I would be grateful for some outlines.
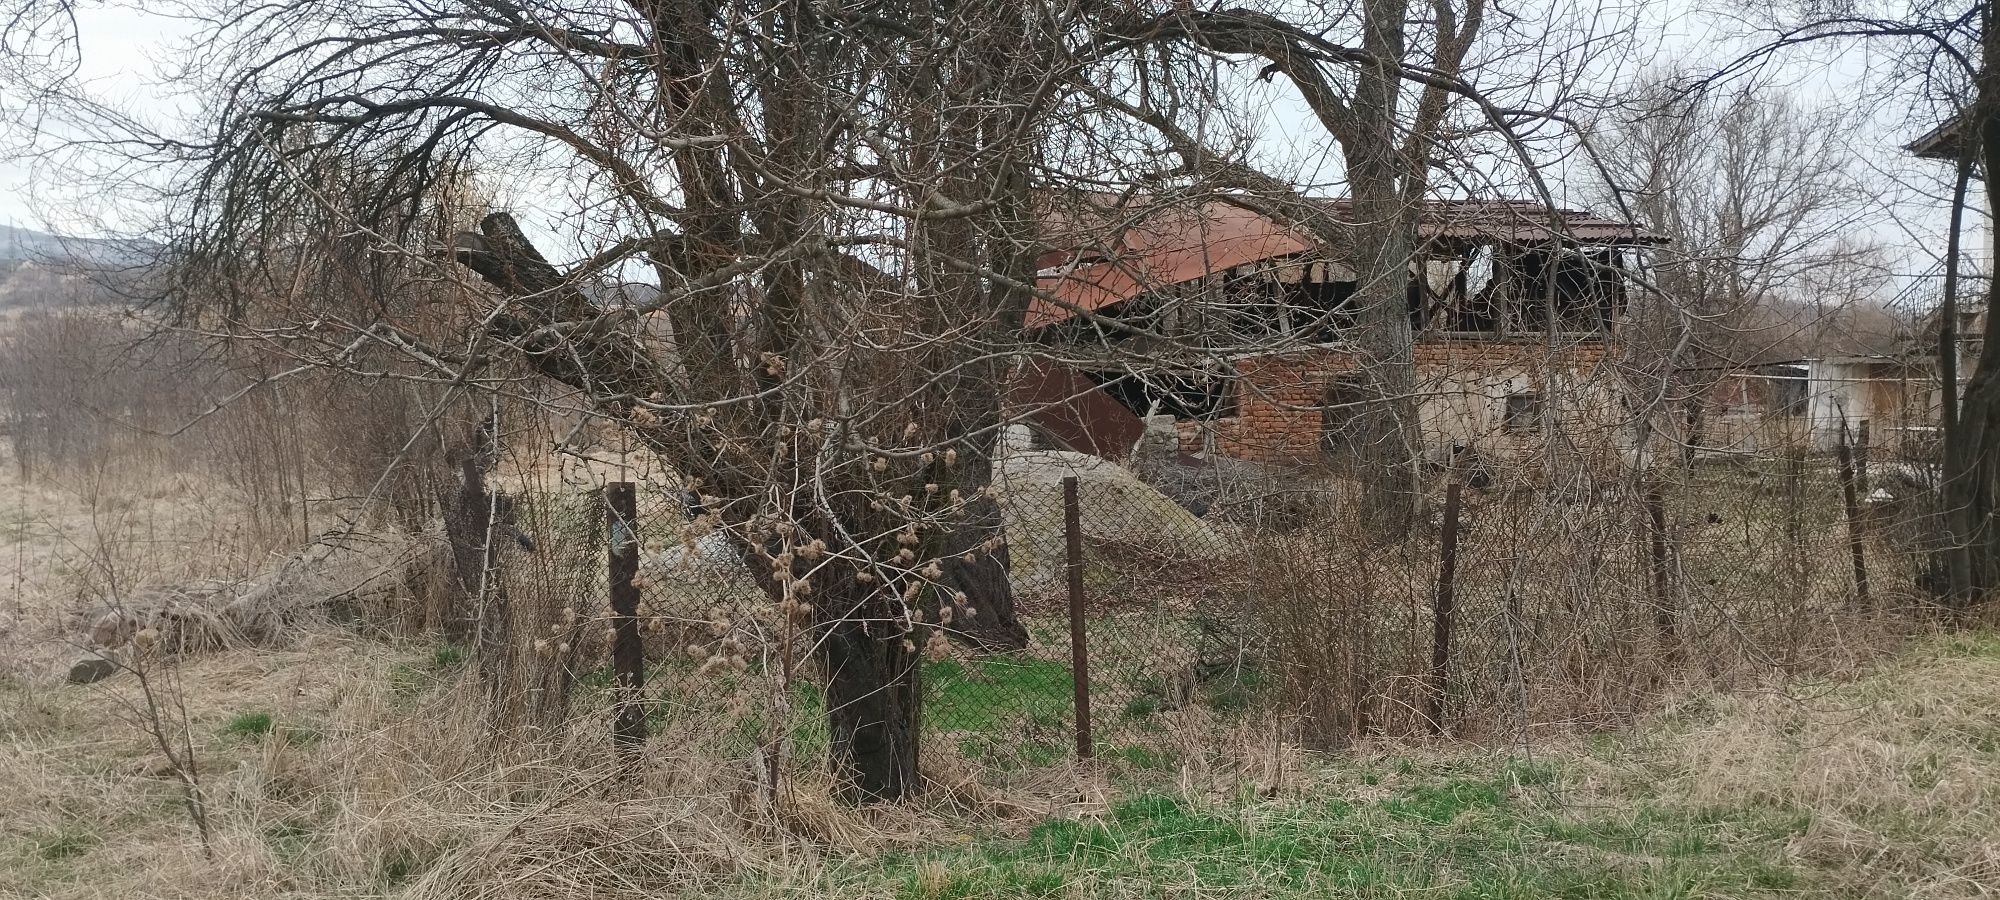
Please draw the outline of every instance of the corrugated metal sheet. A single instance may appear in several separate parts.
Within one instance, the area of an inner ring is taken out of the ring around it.
[[[1557,239],[1578,244],[1612,245],[1623,244],[1663,244],[1664,238],[1633,226],[1573,210],[1554,210],[1533,201],[1438,201],[1427,210],[1419,231],[1427,239],[1474,241],[1502,241],[1516,243],[1545,243]]]
[[[1110,195],[1090,195],[1066,210],[1044,212],[1044,230],[1055,249],[1043,255],[1040,286],[1059,300],[1053,303],[1038,297],[1031,304],[1025,322],[1031,330],[1060,322],[1082,311],[1094,311],[1151,290],[1184,283],[1261,260],[1304,253],[1317,245],[1308,234],[1222,200],[1147,208],[1145,198],[1129,199],[1121,206]],[[1460,243],[1495,242],[1530,244],[1561,240],[1579,245],[1664,244],[1663,238],[1628,225],[1569,210],[1552,211],[1536,203],[1517,201],[1441,201],[1432,203],[1419,224],[1420,237],[1428,241]],[[1351,219],[1352,201],[1329,200],[1319,203],[1328,215],[1343,221]]]
[[[1144,421],[1105,392],[1086,375],[1067,366],[1047,360],[1031,359],[1008,382],[1006,403],[1041,432],[1068,450],[1087,453],[1115,461],[1126,457],[1144,433]]]
[[[1145,432],[1145,422],[1080,370],[1050,360],[1030,359],[1008,380],[1006,402],[1010,412],[1065,449],[1094,455],[1116,462],[1130,456]],[[1212,462],[1184,451],[1176,454],[1173,462],[1192,469],[1209,469]]]
[[[1056,305],[1036,297],[1025,320],[1029,329],[1039,328],[1073,316],[1078,310],[1093,311],[1150,290],[1186,282],[1260,260],[1306,252],[1314,245],[1310,238],[1259,214],[1220,202],[1210,202],[1199,213],[1186,206],[1160,212],[1111,234],[1111,246],[1045,255],[1041,286],[1064,301]]]
[[[1954,117],[1934,127],[1915,140],[1905,145],[1904,149],[1919,158],[1936,160],[1957,161],[1963,152],[1962,127],[1960,118]]]

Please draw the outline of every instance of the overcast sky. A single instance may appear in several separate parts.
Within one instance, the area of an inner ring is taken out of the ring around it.
[[[157,123],[170,122],[178,105],[163,89],[160,66],[194,35],[191,25],[126,7],[89,7],[78,10],[82,81],[97,98]],[[1642,10],[1645,36],[1637,52],[1620,61],[1621,76],[1676,64],[1713,65],[1733,54],[1733,45],[1721,36],[1732,27],[1715,17],[1692,11],[1685,0],[1638,7],[1607,7],[1606,20]],[[70,182],[31,162],[0,158],[0,223],[85,233],[96,229],[89,223],[109,212]],[[1265,105],[1266,155],[1292,153],[1299,161],[1289,175],[1315,181],[1314,153],[1303,149],[1325,145],[1316,125],[1308,121],[1283,85],[1252,85],[1248,101]],[[1856,122],[1857,166],[1920,181],[1930,176],[1925,164],[1903,159],[1895,148],[1921,131],[1903,109],[1879,115],[1871,122]],[[1843,58],[1790,57],[1778,74],[1805,103],[1851,99],[1865,64],[1857,53]],[[1873,229],[1878,240],[1910,247],[1931,243],[1939,226],[1936,205],[1909,197],[1900,217],[1916,224],[1917,235],[1886,219]],[[1924,266],[1925,260],[1912,258],[1902,265],[1911,272]],[[0,135],[0,148],[19,141],[17,135]],[[133,225],[110,217],[114,228]]]
[[[156,62],[170,57],[173,49],[194,31],[186,22],[129,8],[83,5],[77,11],[80,64],[78,75],[92,95],[123,109],[148,114],[172,106],[161,86]],[[50,216],[62,221],[73,218],[57,179],[40,177],[42,169],[31,162],[0,156],[0,224],[40,228]],[[13,146],[22,135],[10,133],[0,140],[0,147]],[[0,120],[0,130],[10,127]]]

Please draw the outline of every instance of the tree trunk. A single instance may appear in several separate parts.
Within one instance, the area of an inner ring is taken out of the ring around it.
[[[492,529],[492,497],[485,486],[482,473],[473,453],[461,460],[460,482],[446,510],[444,528],[451,555],[458,593],[443,613],[442,630],[446,640],[461,643],[469,642],[477,632],[485,582],[492,560],[487,538]]]
[[[1407,302],[1411,262],[1415,249],[1415,219],[1423,197],[1407,198],[1402,180],[1417,178],[1401,151],[1398,110],[1404,84],[1396,65],[1405,57],[1407,0],[1378,0],[1364,6],[1363,48],[1382,63],[1358,68],[1353,104],[1359,139],[1342,144],[1353,196],[1357,318],[1356,343],[1360,364],[1370,380],[1373,396],[1356,421],[1356,442],[1365,485],[1361,515],[1370,535],[1386,543],[1402,539],[1416,520],[1416,463],[1420,440],[1415,392],[1414,335]]]
[[[1392,189],[1387,196],[1363,200],[1357,178],[1356,219],[1368,223],[1378,216],[1392,216],[1391,222],[1356,228],[1359,287],[1354,297],[1360,309],[1356,334],[1358,363],[1368,379],[1370,401],[1361,407],[1352,431],[1359,472],[1364,481],[1362,516],[1370,534],[1386,542],[1402,539],[1414,522],[1417,496],[1415,463],[1420,443],[1414,365],[1414,335],[1407,305],[1413,242],[1406,211]]]
[[[1945,572],[1948,579],[1944,603],[1955,614],[1962,614],[1985,598],[2000,581],[2000,536],[1992,525],[1996,509],[1995,484],[2000,481],[2000,453],[1996,453],[1996,444],[2000,444],[2000,379],[1984,353],[1980,363],[1967,385],[1959,413],[1958,429],[1947,438],[1940,497],[1946,524],[1947,551],[1954,554]]]
[[[1399,231],[1375,241],[1364,240],[1364,259],[1374,260],[1360,275],[1364,282],[1355,295],[1361,309],[1356,334],[1358,364],[1368,379],[1368,402],[1359,408],[1349,435],[1355,454],[1355,470],[1364,483],[1361,517],[1369,535],[1386,543],[1406,536],[1415,518],[1417,494],[1415,464],[1419,442],[1414,367],[1414,338],[1406,306],[1410,244],[1407,234]]]
[[[947,601],[953,609],[951,637],[960,642],[985,652],[1018,652],[1028,645],[1027,629],[1019,621],[1010,576],[1010,558],[998,503],[988,496],[967,505],[967,522],[944,537],[943,587],[952,593]],[[981,546],[989,541],[997,545],[989,552]]]
[[[921,659],[917,633],[900,634],[901,624],[850,615],[823,625],[818,637],[826,684],[825,696],[830,732],[830,765],[846,800],[857,802],[896,800],[919,791]],[[879,609],[893,604],[897,598],[882,595],[850,579],[846,597],[821,599],[857,609]]]
[[[1995,319],[2000,317],[2000,280],[1988,280],[1984,342],[1958,409],[1956,427],[1945,430],[1940,502],[1946,527],[1945,606],[1954,616],[1962,616],[2000,585],[2000,529],[1995,529],[1996,487],[2000,487],[2000,344],[1995,341]],[[1964,137],[1977,136],[1975,152],[1985,173],[2000,171],[2000,80],[2000,30],[1995,30],[1992,9],[1983,12],[1982,58],[1976,98],[1968,119],[1978,127],[1964,129]],[[2000,194],[1987,185],[1986,196],[1989,213],[2000,214]],[[2000,230],[1991,234],[1995,251],[2000,253]]]
[[[1958,278],[1965,202],[1972,170],[1970,155],[1962,150],[1955,177],[1946,250],[1943,295],[1939,311],[1937,359],[1940,376],[1940,421],[1942,426],[1940,503],[1938,512],[1942,534],[1927,570],[1928,585],[1938,601],[1948,608],[1956,607],[1955,599],[1971,589],[1970,559],[1960,529],[1963,524],[1951,511],[1953,497],[1948,487],[1964,475],[1956,466],[1962,454],[1957,449],[1963,438],[1960,419],[1959,327]]]
[[[961,458],[952,465],[935,456],[918,473],[889,476],[883,484],[837,491],[839,528],[814,507],[777,510],[780,520],[833,547],[846,547],[844,534],[890,535],[901,522],[893,504],[873,505],[864,498],[895,496],[883,488],[898,478],[920,487],[908,492],[936,504],[951,493],[970,498],[954,525],[924,534],[923,558],[939,562],[938,588],[916,603],[862,568],[773,568],[778,544],[768,531],[744,545],[745,562],[773,600],[784,600],[798,578],[807,578],[819,657],[824,667],[832,769],[854,801],[896,800],[918,790],[920,646],[928,626],[910,622],[913,613],[949,603],[960,638],[988,651],[1025,648],[1027,634],[1016,618],[999,504],[977,492],[991,481],[990,456],[963,436],[992,433],[998,421],[999,361],[970,366],[954,359],[916,359],[900,365],[909,377],[933,384],[929,391],[911,393],[935,404],[910,440],[954,447]],[[586,323],[607,315],[584,299],[527,240],[509,215],[495,214],[482,223],[483,234],[459,236],[452,255],[517,301],[516,314],[494,317],[494,335],[522,346],[525,358],[544,375],[588,392],[608,418],[621,423],[672,466],[702,480],[703,488],[741,511],[728,513],[731,534],[746,535],[749,504],[732,503],[769,487],[744,480],[750,466],[732,467],[744,453],[716,437],[723,427],[636,413],[633,399],[669,389],[668,362],[651,357],[617,328],[577,329],[564,338],[549,337],[548,323]],[[822,448],[797,428],[792,458],[814,458]],[[879,559],[897,554],[897,543],[859,548]],[[812,497],[814,491],[780,484],[779,496]],[[922,373],[955,372],[956,382],[940,381]],[[937,485],[935,499],[920,486]]]

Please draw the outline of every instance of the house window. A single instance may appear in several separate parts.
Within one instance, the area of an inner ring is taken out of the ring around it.
[[[1502,426],[1503,431],[1512,432],[1530,432],[1540,429],[1543,412],[1543,398],[1539,393],[1529,392],[1509,393],[1504,399]]]
[[[1285,330],[1311,342],[1326,343],[1339,341],[1355,321],[1357,310],[1350,301],[1356,285],[1351,281],[1319,281],[1303,280],[1296,285],[1284,285],[1284,301],[1289,318]]]
[[[1623,283],[1615,253],[1565,251],[1553,256],[1546,250],[1529,250],[1520,253],[1509,265],[1516,326],[1530,333],[1548,328],[1551,307],[1556,315],[1555,330],[1566,332],[1586,332],[1608,327],[1620,308]]]
[[[1804,416],[1807,411],[1807,384],[1804,378],[1776,377],[1770,379],[1770,400],[1771,414],[1779,416]]]

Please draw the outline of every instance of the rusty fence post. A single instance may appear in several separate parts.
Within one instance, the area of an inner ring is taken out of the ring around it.
[[[1090,702],[1088,639],[1085,618],[1083,553],[1078,479],[1073,475],[1063,478],[1063,487],[1070,628],[1072,649],[1072,667],[1076,732],[1076,751],[1079,759],[1088,760],[1094,758]]]
[[[1870,490],[1870,479],[1869,475],[1871,451],[1870,420],[1863,419],[1858,424],[1855,451],[1855,479],[1858,497],[1865,503]]]
[[[639,561],[635,485],[630,482],[613,482],[604,489],[609,540],[608,569],[613,632],[612,658],[614,670],[617,713],[613,730],[614,744],[623,755],[634,755],[647,739],[647,723],[642,698],[644,660],[638,617],[639,592],[635,584]]]
[[[1787,449],[1785,477],[1785,539],[1796,584],[1795,588],[1803,598],[1808,581],[1806,563],[1804,556],[1803,522],[1805,462],[1803,449],[1795,447]]]
[[[1648,516],[1652,589],[1656,628],[1663,645],[1672,650],[1676,635],[1675,609],[1669,589],[1669,561],[1667,523],[1664,497],[1658,484],[1654,483],[1647,488],[1644,501]]]
[[[1864,524],[1860,514],[1857,493],[1857,482],[1854,452],[1850,444],[1848,428],[1843,418],[1838,437],[1837,449],[1845,515],[1847,520],[1850,551],[1857,605],[1865,609],[1871,605],[1864,547]]]
[[[1433,611],[1433,641],[1427,714],[1433,735],[1445,732],[1444,722],[1455,614],[1455,581],[1461,497],[1461,484],[1452,481],[1447,488],[1441,537],[1440,566]]]

